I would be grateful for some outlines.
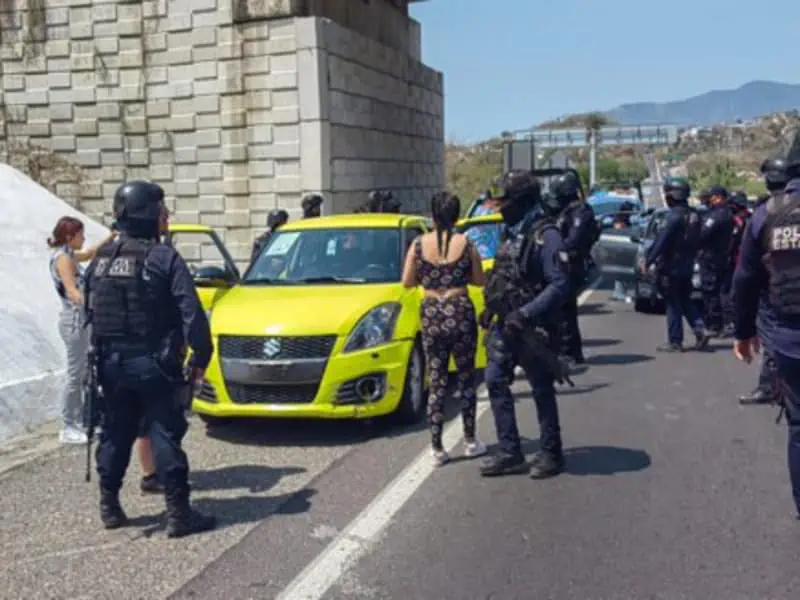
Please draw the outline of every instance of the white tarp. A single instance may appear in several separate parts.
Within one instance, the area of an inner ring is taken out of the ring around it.
[[[50,252],[46,242],[59,218],[72,215],[84,223],[88,246],[101,240],[109,233],[105,227],[91,220],[11,166],[0,164],[0,417],[0,441],[13,437],[60,415],[60,392],[64,380],[65,350],[57,328],[57,318],[60,305],[48,271]]]

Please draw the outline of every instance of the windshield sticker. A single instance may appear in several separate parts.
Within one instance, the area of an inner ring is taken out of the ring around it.
[[[292,233],[283,233],[278,235],[272,244],[267,248],[266,255],[269,256],[284,256],[290,249],[299,236],[300,232],[294,232]]]
[[[336,239],[332,239],[328,241],[328,242],[326,250],[326,255],[329,256],[335,256],[336,254],[336,247],[337,243]]]

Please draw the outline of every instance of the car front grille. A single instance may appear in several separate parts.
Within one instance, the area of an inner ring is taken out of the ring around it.
[[[318,384],[285,385],[268,386],[260,385],[248,385],[227,383],[226,387],[231,400],[234,404],[310,404],[316,396],[319,386]]]
[[[336,336],[308,336],[292,337],[270,336],[220,336],[218,344],[220,356],[224,358],[237,359],[256,359],[279,360],[306,359],[321,359],[326,358],[330,355],[336,340]],[[271,342],[275,343],[272,348],[279,348],[279,351],[270,350],[269,346]]]

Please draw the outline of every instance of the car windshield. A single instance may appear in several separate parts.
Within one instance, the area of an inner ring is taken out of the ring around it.
[[[486,223],[473,225],[466,228],[464,232],[467,238],[475,245],[482,260],[494,259],[500,244],[503,224],[500,221],[495,223]]]
[[[400,230],[387,228],[364,228],[338,229],[314,229],[299,231],[278,231],[270,239],[242,280],[243,285],[281,285],[396,282],[400,280],[402,261],[400,247]]]

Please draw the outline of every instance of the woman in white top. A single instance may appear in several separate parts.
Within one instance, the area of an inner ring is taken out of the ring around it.
[[[88,441],[82,427],[83,415],[82,385],[86,367],[89,337],[85,323],[83,307],[82,272],[79,264],[90,260],[94,257],[98,247],[111,239],[114,234],[99,244],[84,250],[83,245],[85,241],[84,227],[81,221],[73,217],[61,217],[47,242],[53,252],[50,262],[50,273],[57,292],[62,301],[62,305],[58,323],[59,332],[66,346],[67,362],[67,379],[62,398],[62,417],[63,427],[60,433],[60,442],[65,443],[82,444]]]

